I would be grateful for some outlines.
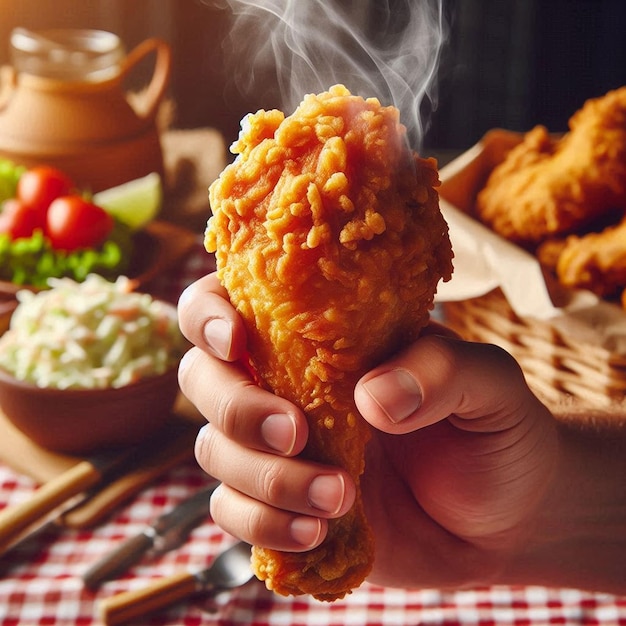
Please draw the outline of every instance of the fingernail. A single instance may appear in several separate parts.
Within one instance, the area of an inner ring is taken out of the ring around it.
[[[204,336],[205,340],[215,355],[222,359],[226,360],[229,358],[232,342],[232,329],[230,323],[220,318],[215,318],[207,322],[204,327]]]
[[[267,417],[261,425],[261,434],[265,442],[273,449],[284,454],[291,454],[294,448],[296,440],[296,429],[295,420],[290,416],[286,414],[272,414]]]
[[[290,526],[290,533],[293,539],[302,545],[308,547],[312,547],[316,545],[319,539],[322,528],[321,520],[309,517],[297,517],[292,522]]]
[[[337,514],[340,510],[343,504],[345,495],[345,481],[341,475],[322,475],[315,478],[310,484],[308,494],[308,500],[310,505],[322,511],[332,514]]]
[[[422,398],[421,388],[413,377],[408,371],[400,369],[390,371],[380,375],[364,383],[363,387],[374,401],[387,416],[390,421],[394,423],[400,422],[409,416],[421,406]]]

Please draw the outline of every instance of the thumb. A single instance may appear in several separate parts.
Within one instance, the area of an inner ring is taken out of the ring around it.
[[[362,377],[355,388],[355,402],[361,414],[374,427],[384,432],[395,434],[404,434],[435,423],[451,416],[456,416],[455,426],[465,429],[492,432],[511,427],[519,421],[530,405],[539,402],[528,389],[519,365],[508,353],[494,345],[473,343],[431,334],[421,338],[404,351]]]

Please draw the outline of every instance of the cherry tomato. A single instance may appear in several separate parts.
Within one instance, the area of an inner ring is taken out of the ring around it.
[[[91,248],[96,247],[105,240],[113,228],[114,222],[112,216],[100,207],[89,202],[78,196],[64,196],[56,199],[50,204],[46,216],[46,226],[45,231],[55,249],[70,251],[83,248]]]
[[[74,183],[65,173],[55,168],[48,166],[37,166],[25,171],[19,178],[17,188],[17,198],[27,205],[38,211],[40,211],[43,215],[53,200],[59,197],[70,195],[74,187]]]
[[[0,233],[7,233],[11,239],[27,238],[32,236],[33,232],[38,228],[44,230],[44,222],[40,212],[25,204],[21,201],[15,198],[11,198],[4,202],[0,214]]]

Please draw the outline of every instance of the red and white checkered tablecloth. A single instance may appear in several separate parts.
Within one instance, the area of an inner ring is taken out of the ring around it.
[[[303,597],[289,598],[278,597],[267,591],[262,583],[254,580],[243,587],[211,597],[196,597],[132,622],[136,625],[225,626],[242,624],[300,626],[387,626],[472,624],[477,625],[537,625],[552,624],[575,625],[626,625],[626,598],[568,589],[548,589],[540,587],[494,587],[454,592],[445,592],[429,589],[412,591],[380,588],[366,584],[343,600],[328,604]],[[207,483],[208,479],[192,460],[168,472],[95,528],[87,530],[49,528],[0,558],[0,625],[5,626],[87,626],[101,624],[98,614],[98,601],[119,592],[140,589],[155,579],[185,570],[193,572],[207,567],[217,554],[234,541],[210,522],[197,527],[183,546],[159,556],[147,557],[119,578],[105,583],[96,591],[89,591],[82,584],[81,576],[89,566],[125,539],[136,534],[159,515]],[[174,274],[163,277],[155,289],[161,296],[176,300],[183,287],[206,272],[209,260],[198,248]],[[0,464],[0,507],[26,499],[36,487],[35,482]]]

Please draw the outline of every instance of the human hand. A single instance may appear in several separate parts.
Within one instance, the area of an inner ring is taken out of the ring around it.
[[[527,387],[516,361],[496,347],[458,341],[433,329],[399,355],[363,376],[355,390],[355,401],[364,418],[374,427],[362,480],[362,495],[378,547],[371,581],[394,586],[460,586],[496,580],[524,539],[546,490],[555,461],[556,433],[553,418]],[[229,532],[255,544],[282,550],[305,551],[324,541],[327,519],[345,514],[355,499],[355,486],[345,471],[294,458],[304,447],[308,432],[305,416],[297,407],[255,385],[244,364],[246,340],[244,326],[213,273],[197,282],[184,293],[179,304],[181,329],[195,346],[181,363],[180,380],[182,391],[210,421],[197,439],[196,454],[200,466],[223,483],[212,498],[211,511],[214,520]]]

